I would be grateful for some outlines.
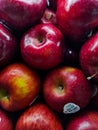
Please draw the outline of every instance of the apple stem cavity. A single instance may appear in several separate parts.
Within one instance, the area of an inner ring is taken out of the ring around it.
[[[47,20],[51,20],[53,18],[53,14],[46,14],[46,18]]]
[[[6,97],[10,98],[9,97],[8,95],[9,95],[7,90],[3,89],[0,89],[0,100],[2,100],[2,98]]]
[[[41,43],[45,40],[44,39],[42,35],[41,36],[40,34],[37,38],[40,44]]]
[[[63,90],[64,88],[64,86],[60,84],[59,87],[60,90]]]

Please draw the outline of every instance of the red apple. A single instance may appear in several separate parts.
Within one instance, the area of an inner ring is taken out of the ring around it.
[[[88,76],[88,79],[92,79],[94,82],[98,82],[98,66],[97,68],[98,64],[98,33],[95,34],[85,42],[81,48],[80,52],[80,56],[79,60],[80,58],[80,63],[81,67],[86,75]]]
[[[13,27],[14,29],[19,30],[24,30],[24,28],[26,28],[36,24],[41,18],[43,14],[46,7],[46,0],[0,0],[0,19],[4,20],[7,24]]]
[[[50,107],[56,111],[65,113],[66,114],[74,113],[86,107],[90,101],[92,97],[92,87],[88,80],[86,78],[84,74],[80,69],[72,67],[64,66],[57,69],[52,70],[46,77],[43,84],[43,95],[46,102]]]
[[[56,13],[50,9],[46,8],[46,10],[45,10],[43,15],[41,19],[41,23],[48,24],[48,23],[52,24],[56,26],[57,23],[56,18]]]
[[[1,21],[0,24],[0,67],[5,67],[3,66],[7,65],[12,62],[13,59],[15,58],[17,50],[17,44],[15,36],[14,36],[10,30],[8,30],[8,29],[5,25],[5,23],[4,25]]]
[[[14,126],[12,121],[10,117],[9,118],[9,114],[8,116],[7,113],[1,109],[0,110],[0,130],[13,130],[13,128]]]
[[[0,106],[6,110],[9,111],[17,111],[26,107],[30,104],[31,104],[39,94],[40,86],[40,79],[38,75],[34,70],[30,70],[28,67],[21,63],[13,63],[15,64],[11,64],[2,70],[0,74]]]
[[[25,62],[32,67],[39,69],[49,69],[55,67],[61,63],[63,59],[64,52],[66,47],[65,46],[66,43],[65,43],[63,35],[58,28],[51,24],[39,24],[29,30],[21,39],[20,46],[21,50],[21,54]]]
[[[96,111],[88,111],[84,112],[86,111],[83,112],[78,114],[78,115],[71,119],[67,125],[67,129],[66,127],[65,130],[98,130],[98,112]]]
[[[87,36],[91,30],[98,26],[98,0],[92,0],[94,1],[90,0],[58,0],[57,7],[57,13],[56,11],[58,26],[66,36],[67,36],[73,41],[78,42],[79,45],[79,41],[80,41],[86,37],[87,37]]]
[[[16,129],[14,130],[32,130],[30,129],[35,130],[63,130],[62,124],[61,123],[54,113],[44,104],[37,104],[35,105],[34,105],[28,109],[21,115],[16,123]]]

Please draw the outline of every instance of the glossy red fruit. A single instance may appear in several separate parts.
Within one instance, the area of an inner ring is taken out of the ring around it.
[[[95,34],[85,42],[81,48],[80,52],[79,56],[80,54],[79,58],[81,67],[82,68],[84,72],[87,76],[89,80],[93,80],[94,82],[98,82],[98,66],[97,68],[98,64],[98,33]]]
[[[10,117],[9,116],[8,114],[7,116],[7,112],[6,112],[1,109],[0,110],[0,130],[13,130],[14,126],[14,125]]]
[[[50,69],[57,66],[58,65],[62,62],[64,54],[64,52],[66,48],[66,44],[64,40],[63,34],[61,32],[58,28],[51,24],[39,24],[32,28],[27,32],[25,34],[22,38],[20,43],[21,53],[22,56],[25,62],[32,67],[38,69]]]
[[[43,14],[45,9],[46,9],[46,0],[0,0],[0,19],[4,20],[8,25],[13,27],[14,29],[19,30],[24,30],[26,27],[26,29],[31,26],[36,24],[37,23],[38,23],[41,18]]]
[[[67,124],[67,128],[64,129],[66,130],[98,130],[98,112],[96,111],[86,111],[85,113],[85,111],[81,113],[70,120],[68,126]]]
[[[98,1],[96,0],[91,1],[93,0],[58,0],[57,7],[57,13],[56,11],[58,26],[66,36],[70,37],[68,38],[75,42],[78,42],[78,45],[86,36],[87,38],[87,36],[91,30],[98,26]]]
[[[32,130],[30,129],[35,130],[63,130],[62,124],[61,123],[54,113],[44,104],[37,104],[35,105],[34,105],[28,109],[21,115],[16,123],[16,127],[15,130]]]
[[[1,22],[0,23],[0,66],[1,68],[11,63],[15,57],[16,55],[16,53],[18,49],[17,45],[16,38],[13,33],[9,30],[8,29],[6,25]]]
[[[5,68],[0,72],[0,106],[4,109],[8,111],[17,111],[23,109],[27,107],[33,102],[34,102],[37,97],[38,97],[40,89],[40,79],[38,75],[35,71],[28,68],[28,67],[21,63],[13,63],[15,64],[11,64]]]
[[[76,112],[86,107],[90,101],[92,97],[92,89],[91,85],[87,79],[86,78],[83,72],[79,69],[72,67],[71,67],[65,66],[67,67],[62,67],[51,71],[46,77],[43,84],[43,95],[46,102],[50,107],[56,111],[61,112],[65,114],[75,113]]]

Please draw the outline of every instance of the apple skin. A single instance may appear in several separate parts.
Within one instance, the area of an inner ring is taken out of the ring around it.
[[[69,114],[74,113],[80,110],[86,107],[90,101],[92,97],[92,87],[88,80],[86,78],[83,72],[79,69],[72,67],[66,66],[65,66],[55,69],[48,73],[44,81],[43,86],[43,95],[46,102],[52,109],[58,112],[64,113],[65,114]],[[70,113],[70,110],[66,111],[68,110],[64,108],[66,104],[70,104],[68,103],[73,103],[79,107],[79,109],[78,110],[76,106],[76,111],[74,112],[73,109]]]
[[[0,7],[0,19],[4,20],[8,25],[19,31],[22,30],[26,29],[31,26],[36,24],[41,18],[43,14],[47,4],[46,0],[36,0],[38,1],[32,0],[0,0],[0,5],[3,5],[1,6]]]
[[[1,68],[5,66],[6,65],[7,65],[12,62],[16,55],[17,49],[17,43],[16,38],[13,33],[9,30],[8,29],[6,25],[4,23],[0,22],[0,66]]]
[[[96,108],[94,109],[98,110],[98,94],[97,92],[96,96],[93,97],[90,103],[91,108]]]
[[[7,112],[3,110],[0,108],[0,130],[15,130],[13,129],[14,127],[13,123],[11,119],[7,113]]]
[[[84,72],[89,78],[95,82],[97,82],[98,84],[98,66],[97,68],[98,64],[98,33],[96,33],[84,43],[80,50],[79,58],[81,67]]]
[[[98,111],[87,111],[85,112],[86,111],[82,112],[77,115],[73,118],[71,119],[67,125],[67,129],[66,127],[65,130],[81,130],[79,129],[84,130],[98,130]]]
[[[11,64],[3,69],[0,74],[0,106],[4,109],[8,111],[12,111],[12,112],[20,110],[25,108],[35,101],[36,98],[38,97],[40,89],[40,78],[37,73],[33,70],[30,70],[28,67],[21,63],[13,63],[15,64]]]
[[[41,19],[41,23],[48,24],[52,24],[56,26],[57,26],[56,14],[53,10],[46,8],[46,10],[45,10],[42,18]]]
[[[98,110],[98,85],[93,83],[94,93],[91,101],[90,102],[89,106],[93,109]]]
[[[21,113],[21,115],[16,123],[16,127],[15,130],[32,130],[30,129],[35,130],[63,130],[62,124],[61,123],[54,113],[44,104],[43,104],[37,103],[39,104],[36,104],[27,109],[22,115]]]
[[[63,34],[62,34],[60,30],[52,24],[39,24],[34,27],[33,27],[22,37],[20,42],[21,54],[25,62],[26,63],[32,67],[38,69],[44,69],[42,70],[50,69],[57,66],[58,65],[62,62],[64,54],[64,52],[66,49],[66,45]]]
[[[68,0],[58,0],[57,5],[57,9],[56,14],[57,18],[58,26],[65,35],[69,37],[68,38],[75,42],[77,42],[79,45],[80,41],[81,41],[87,38],[87,36],[90,32],[92,30],[98,26],[98,1],[96,0],[84,0],[86,1],[80,0],[76,0],[72,1]]]

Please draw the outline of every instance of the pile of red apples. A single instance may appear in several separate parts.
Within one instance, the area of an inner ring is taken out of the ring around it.
[[[98,0],[0,0],[0,130],[98,130]]]

